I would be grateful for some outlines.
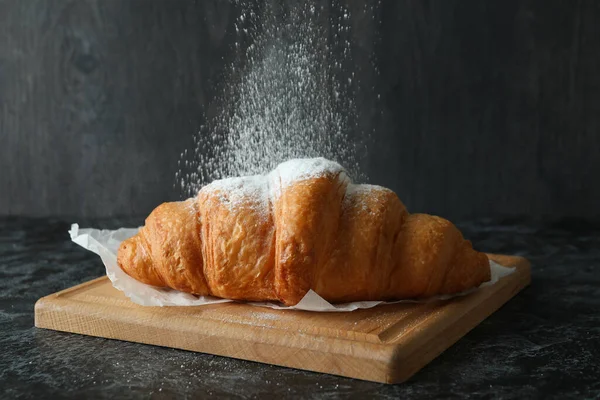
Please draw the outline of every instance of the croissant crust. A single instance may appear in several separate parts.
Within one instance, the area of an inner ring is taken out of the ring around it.
[[[122,242],[118,252],[118,265],[131,277],[149,285],[172,288],[183,292],[252,301],[278,300],[287,305],[296,305],[310,288],[331,303],[370,300],[390,300],[427,297],[438,294],[454,294],[477,286],[490,279],[489,261],[485,254],[475,251],[454,224],[440,217],[423,214],[410,214],[394,192],[380,186],[351,184],[341,166],[323,159],[291,160],[281,165],[269,175],[222,180],[206,186],[193,198],[180,202],[163,203],[154,210],[136,235]]]

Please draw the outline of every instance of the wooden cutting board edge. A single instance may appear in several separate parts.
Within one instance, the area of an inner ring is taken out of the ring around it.
[[[125,309],[120,313],[111,317],[109,325],[96,317],[103,314],[105,306],[96,303],[97,313],[81,312],[76,301],[63,299],[69,294],[106,281],[106,276],[94,279],[39,299],[35,305],[35,326],[41,328],[201,352],[307,370],[386,383],[399,383],[405,381],[458,340],[530,283],[530,264],[525,258],[488,254],[490,258],[501,263],[519,266],[513,278],[502,283],[503,287],[482,299],[474,308],[464,311],[458,318],[450,311],[446,319],[437,319],[435,323],[442,326],[427,330],[431,335],[443,330],[443,340],[433,340],[421,331],[404,333],[401,343],[390,340],[394,328],[385,330],[386,337],[379,343],[351,340],[347,338],[327,338],[326,345],[309,348],[306,343],[323,343],[323,337],[302,333],[291,335],[272,328],[267,330],[254,326],[244,326],[241,331],[237,323],[218,322],[221,329],[214,333],[214,323],[208,322],[194,331],[192,336],[189,331],[173,331],[167,327],[149,324],[153,319],[139,319],[140,309]],[[142,307],[140,312],[152,313],[155,307]],[[132,332],[139,332],[141,327],[146,334],[132,337]],[[457,301],[465,301],[466,297]]]
[[[394,358],[390,363],[391,369],[386,383],[400,383],[410,379],[413,375],[459,340],[505,304],[517,294],[531,283],[531,265],[527,259],[518,256],[510,257],[518,260],[520,267],[515,273],[521,275],[521,279],[513,279],[492,296],[488,296],[485,300],[479,303],[471,310],[465,313],[458,319],[452,321],[444,330],[445,341],[436,341],[430,340],[423,343],[421,347],[414,348],[410,354],[402,354],[402,346],[396,346]],[[493,259],[497,260],[499,255],[487,254]],[[428,348],[429,343],[435,345]],[[398,364],[403,367],[398,369]]]

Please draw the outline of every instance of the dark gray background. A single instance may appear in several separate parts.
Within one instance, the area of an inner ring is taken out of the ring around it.
[[[381,94],[381,104],[359,99],[359,128],[374,130],[365,166],[372,182],[393,188],[412,211],[423,211],[453,218],[524,215],[536,218],[599,217],[600,134],[600,1],[456,0],[383,0],[377,23],[361,14],[364,2],[348,1],[352,9],[356,63],[364,63],[363,83],[374,85]],[[228,1],[105,0],[49,1],[0,0],[0,214],[17,215],[87,217],[126,215],[144,216],[160,202],[179,198],[174,177],[180,152],[192,144],[192,136],[203,122],[203,114],[213,115],[219,77],[232,56],[233,23],[239,11]],[[373,52],[378,57],[381,74],[376,78],[369,72],[368,57]]]

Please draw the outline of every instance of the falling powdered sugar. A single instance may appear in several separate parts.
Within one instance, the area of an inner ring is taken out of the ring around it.
[[[365,181],[364,164],[369,133],[359,126],[355,100],[360,91],[360,101],[377,96],[361,85],[360,64],[353,59],[354,40],[356,36],[351,17],[356,14],[357,19],[374,21],[378,12],[378,1],[374,5],[355,7],[339,0],[332,0],[328,5],[312,0],[291,4],[261,3],[239,0],[233,1],[239,14],[235,22],[236,38],[233,49],[235,56],[225,76],[223,91],[212,103],[218,113],[212,115],[194,138],[194,150],[182,154],[176,178],[181,187],[183,197],[194,196],[205,185],[213,180],[236,176],[265,175],[279,164],[289,159],[322,157],[342,163],[347,168],[348,174],[358,181]],[[373,60],[373,69],[362,73],[376,74],[378,70]],[[282,167],[284,181],[288,175],[288,167]]]

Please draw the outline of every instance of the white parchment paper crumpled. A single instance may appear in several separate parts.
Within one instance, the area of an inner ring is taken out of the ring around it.
[[[70,231],[71,240],[86,249],[99,255],[104,263],[107,275],[114,287],[121,291],[135,303],[146,306],[196,306],[227,302],[231,302],[232,300],[208,296],[197,296],[170,289],[159,288],[144,284],[132,278],[120,269],[117,263],[117,252],[121,242],[137,233],[139,228],[122,228],[115,230],[80,229],[78,224],[72,224]],[[337,304],[329,303],[315,292],[310,290],[296,306],[288,307],[276,302],[248,302],[248,304],[276,309],[292,309],[325,312],[344,312],[374,307],[380,304],[388,304],[404,302],[425,302],[448,299],[453,297],[465,295],[477,289],[473,289],[456,295],[435,296],[424,300],[403,300],[394,302],[372,301],[366,301]],[[492,285],[502,278],[514,272],[515,268],[504,267],[490,260],[491,280],[482,284],[480,287]]]

